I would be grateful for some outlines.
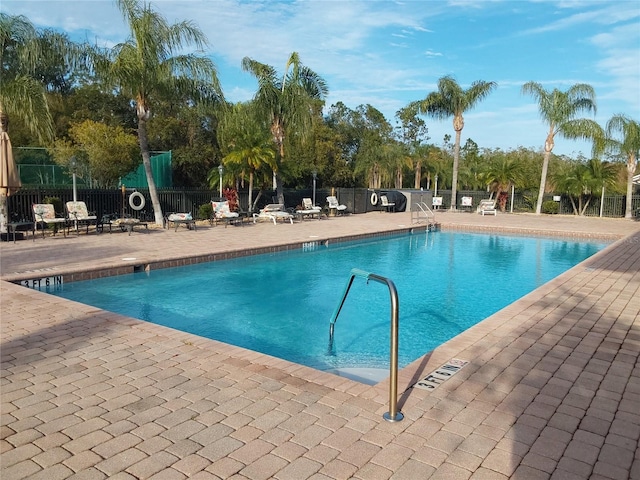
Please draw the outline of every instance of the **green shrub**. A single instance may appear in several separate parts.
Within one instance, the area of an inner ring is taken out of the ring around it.
[[[43,199],[43,203],[48,204],[52,204],[56,213],[56,217],[65,217],[66,215],[65,208],[61,199],[57,197],[46,197]],[[59,231],[59,223],[53,223],[45,227],[53,231],[54,235]],[[62,226],[60,228],[66,228]]]
[[[542,213],[549,214],[557,214],[559,210],[559,203],[555,201],[551,200],[550,200],[543,202],[541,210],[542,210]]]
[[[198,210],[198,218],[202,220],[208,220],[211,218],[213,210],[210,202],[200,206]]]
[[[45,197],[43,201],[43,203],[48,204],[52,204],[56,213],[56,216],[61,216],[59,217],[65,216],[65,209],[63,203],[60,198],[56,197]]]

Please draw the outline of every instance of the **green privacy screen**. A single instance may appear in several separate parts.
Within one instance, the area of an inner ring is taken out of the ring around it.
[[[153,153],[151,157],[151,163],[155,184],[158,189],[173,187],[172,174],[172,158],[171,151],[165,152]],[[136,171],[129,174],[122,178],[121,183],[128,188],[149,188],[144,169],[144,165],[141,164]]]
[[[14,147],[14,153],[19,173],[23,186],[33,185],[41,186],[72,185],[72,176],[68,169],[55,163],[45,148]],[[151,153],[151,162],[156,188],[173,188],[172,173],[172,151]],[[121,182],[128,187],[146,189],[148,185],[143,165],[142,164],[134,171],[122,178]],[[92,177],[89,175],[85,178],[77,176],[77,185],[81,187],[89,187],[88,180]]]

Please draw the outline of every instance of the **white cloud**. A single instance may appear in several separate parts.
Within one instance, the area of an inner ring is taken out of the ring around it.
[[[589,11],[585,11],[562,17],[561,19],[553,21],[543,26],[523,31],[523,35],[546,33],[544,32],[563,30],[573,27],[589,23],[605,25],[612,25],[621,22],[630,21],[640,17],[640,10],[634,2],[607,2],[605,7]],[[580,6],[587,8],[593,7],[597,3],[589,2],[583,2]]]
[[[397,110],[435,90],[437,79],[446,74],[452,74],[468,85],[472,80],[500,78],[498,90],[471,112],[464,132],[484,147],[518,145],[535,146],[541,143],[544,130],[532,99],[520,94],[520,87],[529,80],[538,81],[547,88],[564,88],[577,83],[589,83],[597,89],[600,112],[618,111],[631,114],[640,111],[638,38],[640,10],[633,1],[617,2],[589,0],[542,1],[478,0],[454,0],[447,2],[336,0],[276,1],[210,0],[152,0],[152,6],[170,21],[193,20],[210,40],[209,54],[218,66],[226,97],[232,101],[248,100],[255,92],[255,80],[240,68],[241,58],[248,56],[282,70],[290,52],[299,51],[303,63],[324,77],[330,89],[327,105],[340,101],[352,108],[370,103],[392,121]],[[126,39],[127,29],[113,0],[1,0],[3,13],[24,14],[39,26],[63,29],[77,39],[87,39],[108,46]],[[544,44],[554,46],[544,63],[517,61]],[[450,122],[428,121],[433,140],[439,142],[444,133],[452,134]],[[469,25],[469,30],[455,30],[458,25]],[[525,20],[531,28],[521,31]],[[572,55],[562,55],[570,47]]]
[[[638,23],[631,23],[613,28],[611,31],[598,34],[591,37],[591,43],[597,47],[602,53],[603,57],[595,63],[595,68],[604,76],[610,79],[604,94],[600,96],[600,100],[616,100],[629,103],[632,109],[629,114],[635,117],[640,116],[640,48],[629,48],[629,45],[640,45],[640,29]]]

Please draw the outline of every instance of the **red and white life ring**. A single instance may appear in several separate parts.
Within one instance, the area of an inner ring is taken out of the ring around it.
[[[371,205],[377,205],[378,201],[378,196],[375,191],[371,195],[370,199]]]
[[[142,210],[145,206],[146,202],[144,197],[141,193],[136,191],[132,193],[129,197],[129,204],[132,209],[137,211]],[[139,199],[139,203],[136,203],[136,199]]]

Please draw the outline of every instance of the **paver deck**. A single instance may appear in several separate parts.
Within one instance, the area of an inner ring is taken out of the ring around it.
[[[147,478],[160,479],[390,479],[605,479],[640,478],[640,223],[626,220],[508,215],[437,214],[444,228],[618,237],[616,243],[401,370],[399,377],[399,406],[406,418],[394,424],[381,419],[388,408],[388,382],[370,386],[250,351],[104,311],[10,283],[27,277],[105,272],[165,262],[178,264],[230,252],[335,239],[346,235],[363,235],[412,227],[409,213],[386,214],[374,213],[287,225],[260,224],[243,227],[203,227],[198,229],[51,237],[0,244],[1,360],[0,476],[4,480],[28,478],[121,479]],[[432,392],[408,387],[452,358],[468,359],[470,363]]]

